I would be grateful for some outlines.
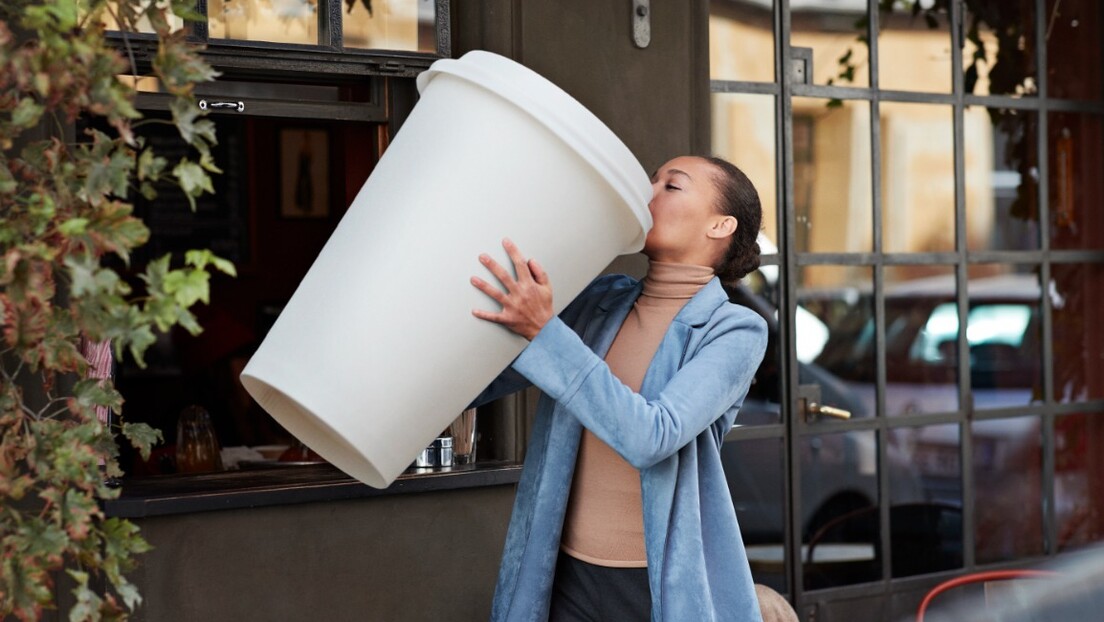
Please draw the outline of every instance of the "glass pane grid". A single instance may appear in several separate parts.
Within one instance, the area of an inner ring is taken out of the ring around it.
[[[867,7],[894,6],[874,19],[878,38],[871,49],[861,36],[869,21],[859,12],[826,16],[800,6],[782,20],[781,40],[813,51],[813,77],[809,84],[778,84],[780,96],[790,96],[794,118],[782,120],[790,160],[780,173],[792,174],[793,192],[782,209],[793,229],[794,248],[784,249],[780,268],[797,270],[795,344],[814,334],[802,317],[806,311],[828,326],[812,284],[826,275],[873,273],[866,293],[837,296],[834,304],[849,300],[851,312],[873,321],[873,369],[881,369],[883,386],[863,387],[869,418],[795,427],[798,445],[806,450],[829,435],[892,433],[946,428],[954,432],[946,462],[927,449],[927,472],[957,466],[957,501],[972,500],[960,518],[959,565],[977,566],[1040,557],[1056,549],[1044,547],[1044,533],[1069,533],[1056,544],[1060,551],[1104,539],[1104,513],[1077,500],[1101,487],[1085,476],[1085,460],[1056,458],[1055,481],[1047,484],[1040,421],[1067,419],[1072,423],[1053,436],[1060,452],[1087,428],[1085,417],[1104,420],[1104,384],[1087,372],[1104,361],[1104,339],[1097,339],[1089,310],[1104,307],[1091,282],[1104,283],[1104,211],[1090,207],[1104,204],[1104,177],[1084,169],[1104,151],[1104,52],[1099,45],[1104,6],[1095,0],[1013,0],[997,3],[972,3],[964,16],[927,15],[924,7],[944,4],[921,2],[918,16],[906,15],[909,3],[869,2]],[[954,400],[941,406],[906,408],[893,395],[902,360],[897,349],[910,319],[922,327],[905,351],[951,367],[920,387],[935,393],[945,376]],[[930,177],[949,181],[942,197],[921,202],[927,210],[906,206],[916,192],[893,188],[921,168],[896,173],[902,148],[915,157],[923,151],[907,141],[927,140],[932,132],[946,136],[930,160],[943,169]],[[808,122],[810,103],[822,103],[830,114],[865,106],[865,128],[832,143],[852,169],[829,177],[817,157],[817,143],[826,139],[822,127]],[[855,179],[872,191],[863,211],[852,210],[849,195],[835,191],[834,207],[817,209],[814,182],[828,177],[827,185]],[[893,117],[912,110],[942,110],[936,129],[909,137],[893,129]],[[899,42],[925,62],[946,64],[921,79],[901,70]],[[942,286],[912,297],[914,319],[892,307],[902,291],[943,280]],[[895,506],[908,496],[888,472],[878,474],[889,497],[871,503]],[[833,235],[817,234],[826,216],[871,236],[861,243],[833,223]],[[998,515],[1011,513],[1021,505],[1026,518],[1015,528],[991,528]],[[714,91],[773,87],[714,77]],[[949,230],[949,236],[924,244],[913,239],[924,226]],[[854,165],[849,151],[865,141],[870,155],[863,165]],[[983,507],[1002,494],[1018,501],[995,512]],[[947,55],[923,54],[925,43],[937,37]],[[1049,527],[1043,499],[1051,490],[1057,511]],[[874,533],[894,528],[884,507]],[[895,461],[892,437],[882,452],[888,469]],[[915,40],[900,42],[889,37],[913,31]],[[986,495],[980,488],[1007,491],[1010,485],[1017,493]],[[807,492],[813,475],[801,474],[802,489]],[[961,31],[965,51],[951,50]],[[805,568],[803,588],[816,589]],[[841,79],[848,63],[855,65],[852,75]],[[891,577],[909,576],[894,566]],[[879,571],[858,582],[879,580]],[[858,383],[844,379],[849,392]],[[965,422],[966,438],[956,437]]]

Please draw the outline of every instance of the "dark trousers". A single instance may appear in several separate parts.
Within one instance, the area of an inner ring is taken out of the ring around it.
[[[646,622],[650,621],[651,603],[647,568],[616,568],[593,565],[560,552],[552,589],[549,622]]]

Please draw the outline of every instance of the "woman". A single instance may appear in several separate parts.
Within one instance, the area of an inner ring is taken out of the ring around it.
[[[500,311],[472,310],[476,317],[502,325],[531,341],[505,374],[480,397],[483,402],[531,383],[543,390],[505,546],[492,612],[492,620],[760,620],[759,608],[720,459],[720,445],[734,420],[766,347],[766,324],[755,312],[729,303],[719,280],[736,281],[758,266],[761,208],[757,193],[747,177],[730,163],[716,158],[680,157],[665,164],[653,177],[652,226],[642,251],[649,259],[648,275],[641,282],[622,276],[600,277],[555,318],[548,276],[535,260],[526,260],[514,243],[503,241],[516,277],[485,254],[479,259],[503,288],[473,276],[472,284],[502,306]]]

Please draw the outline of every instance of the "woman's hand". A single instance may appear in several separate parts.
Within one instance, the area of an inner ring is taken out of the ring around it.
[[[472,314],[478,318],[500,324],[529,340],[534,338],[553,315],[553,300],[551,286],[547,275],[535,259],[526,260],[512,241],[504,239],[503,246],[512,262],[517,278],[513,278],[509,272],[488,255],[480,255],[479,260],[501,283],[506,292],[477,277],[471,277],[471,284],[503,306],[500,312],[494,312],[474,308]]]

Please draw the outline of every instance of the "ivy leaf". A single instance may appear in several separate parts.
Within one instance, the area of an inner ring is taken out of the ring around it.
[[[194,84],[213,81],[219,74],[190,49],[186,40],[186,33],[182,30],[162,39],[158,52],[153,62],[153,66],[165,89],[170,93],[178,96],[191,94]]]
[[[7,165],[6,161],[0,162],[0,194],[10,194],[16,191],[18,187],[18,185]]]
[[[205,15],[195,10],[195,0],[172,0],[171,5],[171,9],[174,15],[186,21],[199,22],[207,21]]]
[[[177,97],[172,100],[170,107],[174,121],[182,137],[189,144],[206,151],[208,145],[217,144],[216,131],[214,123],[208,119],[202,118],[202,112],[190,97]]]
[[[58,227],[58,232],[67,237],[74,237],[86,234],[89,219],[80,217],[75,218],[71,218],[61,223]]]
[[[205,269],[209,262],[219,271],[232,276],[236,276],[236,270],[232,262],[214,255],[214,253],[207,249],[197,250],[193,249],[185,252],[185,263],[194,267],[200,270]]]
[[[166,275],[164,286],[165,292],[173,296],[176,303],[181,306],[187,308],[200,301],[205,303],[209,302],[209,281],[210,275],[206,271],[198,269],[191,270],[173,270]]]
[[[129,344],[129,350],[136,362],[141,368],[145,368],[144,353],[152,344],[156,342],[156,337],[148,325],[133,327],[126,340]]]
[[[106,406],[116,413],[120,412],[124,401],[122,396],[111,384],[95,378],[89,378],[77,382],[73,389],[74,398],[79,405],[88,408],[92,408],[96,406]]]
[[[72,591],[77,603],[70,609],[69,618],[70,622],[74,622],[97,619],[100,608],[102,604],[102,600],[88,585],[89,576],[87,572],[67,569],[67,572],[77,585]]]
[[[44,107],[36,102],[31,97],[23,97],[19,102],[13,111],[11,121],[16,127],[27,128],[33,127],[38,123],[45,111]]]
[[[122,425],[122,433],[140,453],[143,460],[148,460],[153,446],[163,442],[163,436],[161,431],[153,428],[145,423],[135,423],[127,422]]]
[[[191,209],[195,210],[195,197],[200,195],[205,191],[210,193],[214,192],[210,178],[201,166],[193,162],[182,159],[178,165],[174,167],[173,172],[190,203]]]

